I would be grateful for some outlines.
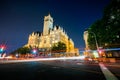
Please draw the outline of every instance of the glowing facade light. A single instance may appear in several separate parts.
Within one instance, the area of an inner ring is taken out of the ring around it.
[[[32,52],[34,54],[38,53],[37,52],[37,49],[33,49]]]
[[[33,49],[33,53],[36,53],[38,51],[34,50]]]
[[[102,52],[100,49],[99,51],[100,55]]]
[[[98,58],[99,56],[97,51],[93,51],[93,54],[95,58]]]

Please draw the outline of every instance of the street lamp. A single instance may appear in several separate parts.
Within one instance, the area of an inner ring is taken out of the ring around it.
[[[97,40],[96,35],[94,32],[89,32],[92,33],[94,35],[95,39],[96,46],[98,54],[99,56],[99,49]]]
[[[96,37],[96,34],[93,32],[89,32],[92,33],[94,35],[95,39],[96,46],[97,50],[99,49],[98,44]]]

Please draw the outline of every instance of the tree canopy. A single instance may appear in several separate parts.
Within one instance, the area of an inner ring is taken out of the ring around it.
[[[26,47],[23,47],[19,48],[11,53],[11,54],[15,54],[18,53],[23,54],[30,53],[30,48]]]
[[[120,47],[120,8],[119,3],[120,5],[120,0],[111,0],[111,1],[106,7],[104,10],[103,17],[99,20],[95,21],[89,28],[88,31],[89,35],[88,38],[88,42],[90,46],[91,49],[95,49],[96,45],[95,47],[95,36],[90,32],[93,32],[96,36],[96,37],[98,44],[99,47],[102,47],[109,48],[107,47],[111,48],[116,47]]]
[[[53,51],[51,52],[66,52],[66,44],[62,42],[57,42],[59,43],[56,43],[53,45],[51,50]]]

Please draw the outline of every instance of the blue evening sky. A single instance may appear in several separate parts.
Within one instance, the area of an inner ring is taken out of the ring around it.
[[[29,34],[30,34],[34,31],[43,31],[43,22],[44,16],[48,15],[48,13],[50,13],[54,20],[54,25],[58,25],[62,27],[66,32],[70,38],[74,41],[75,47],[79,48],[80,50],[84,49],[85,45],[83,38],[83,32],[93,23],[97,20],[101,18],[103,14],[104,7],[106,7],[110,1],[111,0],[0,0],[0,44],[5,43],[6,43],[8,52],[12,51],[20,47],[21,47],[27,43]]]

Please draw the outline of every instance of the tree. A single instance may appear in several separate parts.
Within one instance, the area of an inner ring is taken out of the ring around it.
[[[51,50],[53,51],[51,52],[66,52],[66,44],[62,42],[57,42],[59,43],[56,43],[53,45]]]
[[[116,43],[117,44],[120,43],[120,27],[119,29],[120,25],[120,8],[119,3],[120,5],[120,0],[111,0],[110,4],[104,9],[104,12],[103,19],[105,23],[104,25],[106,30],[106,35],[109,35],[105,38],[109,41],[105,42],[109,45],[106,46],[111,45],[113,45],[110,47],[117,47]]]
[[[100,23],[102,23],[102,21],[101,20],[97,20],[96,22],[92,24],[88,30],[88,35],[89,33],[88,38],[88,44],[90,45],[89,48],[92,49],[96,49],[96,41],[97,41],[98,46],[99,45],[102,45],[104,43],[103,36],[101,36],[105,34],[105,32],[103,28],[105,27],[101,27],[104,25]],[[96,39],[96,40],[95,40],[95,39]]]
[[[120,27],[119,29],[120,25],[120,8],[119,3],[120,5],[120,0],[111,0],[111,1],[106,7],[104,10],[104,12],[103,17],[99,20],[98,20],[91,25],[88,30],[89,35],[88,38],[88,44],[89,44],[91,49],[95,49],[95,44],[93,34],[90,33],[93,32],[96,34],[96,38],[99,46],[101,47],[101,46],[105,48],[109,48],[120,47]]]
[[[19,48],[11,53],[12,54],[17,54],[15,53],[24,54],[30,53],[30,48],[26,47],[22,47],[20,48]]]

